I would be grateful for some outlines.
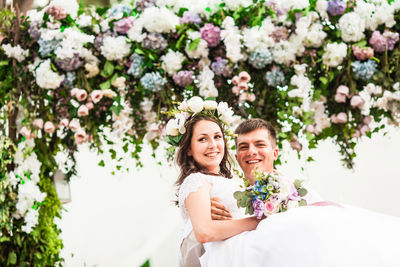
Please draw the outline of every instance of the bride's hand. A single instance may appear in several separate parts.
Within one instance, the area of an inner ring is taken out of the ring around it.
[[[223,204],[219,198],[212,198],[210,199],[211,205],[211,214],[212,220],[231,220],[232,218],[232,216],[230,212]]]

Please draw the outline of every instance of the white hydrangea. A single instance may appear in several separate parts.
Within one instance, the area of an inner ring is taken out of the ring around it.
[[[41,33],[40,38],[46,41],[49,41],[54,39],[58,40],[62,40],[64,38],[64,34],[62,33],[60,29],[50,29],[44,28],[46,29],[41,29]]]
[[[88,15],[84,14],[81,15],[77,18],[76,23],[81,27],[88,27],[92,25],[92,17]]]
[[[234,63],[236,63],[241,60],[245,58],[241,51],[242,44],[241,43],[242,36],[241,35],[238,27],[236,27],[234,21],[232,17],[227,16],[224,20],[222,24],[223,31],[222,29],[221,33],[221,37],[225,44],[227,57]]]
[[[177,16],[170,10],[165,7],[157,8],[159,7],[149,7],[151,8],[146,8],[142,14],[144,28],[149,32],[166,33],[171,31],[175,31],[175,27],[179,24],[179,17]]]
[[[334,42],[336,43],[328,43],[325,49],[325,53],[323,55],[323,63],[330,67],[336,67],[341,64],[344,58],[346,57],[347,53],[347,45],[344,43],[338,43]]]
[[[296,97],[305,98],[309,96],[311,91],[312,85],[311,81],[304,74],[304,72],[298,72],[297,74],[291,77],[291,79],[290,83],[293,85],[297,87],[297,88],[292,90],[288,92],[288,96],[291,97]]]
[[[328,5],[328,1],[326,0],[318,0],[316,3],[316,11],[318,12],[322,19],[327,19],[329,17],[327,11]]]
[[[354,12],[350,12],[345,14],[339,19],[338,28],[341,32],[341,36],[343,41],[348,42],[356,42],[364,38],[365,25],[365,21],[356,13]]]
[[[133,135],[135,132],[133,128],[134,122],[132,116],[132,111],[133,111],[129,103],[127,102],[122,102],[123,109],[122,109],[118,115],[116,115],[113,111],[112,119],[114,122],[112,128],[112,132],[113,136],[120,139],[124,137],[125,134]]]
[[[142,42],[146,36],[146,35],[147,34],[143,33],[143,25],[144,21],[143,18],[142,18],[138,17],[140,18],[135,18],[133,22],[133,26],[131,27],[127,33],[128,37],[133,41],[140,42]]]
[[[324,31],[323,29],[323,25],[321,23],[317,22],[318,23],[313,23],[311,27],[309,29],[306,35],[306,38],[303,43],[307,47],[313,47],[317,48],[321,46],[322,46],[323,42],[325,39],[327,35]]]
[[[201,36],[200,32],[189,32],[188,35],[189,39],[193,41],[199,39],[200,39],[200,41],[196,49],[195,49],[191,51],[189,49],[189,42],[187,42],[185,49],[186,54],[191,58],[194,59],[196,59],[208,57],[209,50],[208,49],[208,45],[206,41],[202,39],[201,40]]]
[[[56,49],[55,53],[58,59],[73,58],[75,53],[76,54],[80,54],[82,53],[83,45],[86,43],[93,43],[95,38],[93,35],[89,35],[82,32],[75,28],[67,28],[63,33],[62,42],[61,40],[60,46]]]
[[[178,52],[176,52],[170,49],[167,54],[163,55],[161,58],[162,64],[162,68],[167,71],[167,73],[171,76],[173,75],[182,68],[182,63],[185,59],[185,57],[182,53]]]
[[[10,58],[15,58],[18,62],[22,62],[29,54],[29,50],[23,50],[19,44],[16,46],[15,47],[10,44],[3,44],[1,46],[5,52],[6,55]]]
[[[61,7],[74,19],[76,19],[79,8],[79,5],[76,0],[67,0],[69,1],[63,0],[52,0],[48,6],[49,7],[55,6],[57,7]]]
[[[262,23],[261,27],[257,26],[250,28],[245,28],[242,32],[244,44],[249,52],[251,52],[261,48],[267,47],[274,47],[275,43],[271,35],[275,30],[275,26],[272,21],[270,17],[267,17]]]
[[[101,53],[106,59],[110,61],[115,60],[120,60],[129,55],[130,53],[130,44],[126,42],[125,37],[121,36],[116,37],[106,36],[103,40],[103,45],[101,48]]]
[[[274,61],[279,64],[286,64],[295,60],[297,52],[297,49],[291,45],[292,44],[287,41],[281,40],[280,42],[275,45],[272,49],[272,52],[274,57]]]
[[[208,66],[204,66],[203,70],[200,73],[197,77],[197,78],[199,82],[198,86],[199,90],[199,94],[205,98],[212,97],[217,97],[218,95],[218,91],[215,86],[213,79],[215,74],[214,73]]]
[[[29,17],[30,21],[33,22],[37,22],[41,24],[43,21],[43,16],[45,12],[45,10],[43,9],[39,11],[36,9],[30,9],[27,13],[27,17]]]
[[[227,8],[232,11],[234,11],[240,7],[247,7],[253,4],[253,1],[251,0],[224,0],[226,1],[221,1],[225,3]]]
[[[324,103],[323,101],[315,101],[310,104],[311,111],[313,111],[314,129],[314,133],[317,134],[321,133],[323,129],[327,128],[331,126],[331,123],[328,116],[325,112],[325,108]]]
[[[374,31],[377,27],[379,23],[379,19],[376,14],[376,8],[374,4],[361,1],[358,0],[354,9],[354,11],[360,18],[364,20],[365,24],[365,28]]]
[[[308,7],[309,5],[309,1],[307,0],[283,0],[279,1],[276,2],[278,2],[280,7],[283,8],[291,10],[296,9],[303,9]]]
[[[42,62],[36,70],[36,82],[39,87],[46,89],[55,89],[59,87],[60,85],[64,80],[65,76],[52,71],[50,64],[50,59],[46,59],[48,60]]]

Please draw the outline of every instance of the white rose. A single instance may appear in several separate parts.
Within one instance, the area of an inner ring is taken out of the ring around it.
[[[287,207],[288,210],[299,207],[299,205],[298,201],[290,200],[289,202],[288,200]]]
[[[176,119],[170,119],[167,124],[166,127],[166,134],[171,136],[175,136],[179,135],[178,125]]]
[[[280,186],[280,193],[279,193],[281,200],[286,200],[290,194],[291,195],[293,193],[292,190],[292,185],[290,181],[284,178],[280,178],[279,184]]]
[[[204,109],[209,110],[213,110],[217,109],[218,104],[217,103],[216,101],[211,100],[208,100],[204,101]]]
[[[203,102],[202,98],[198,97],[199,96],[195,96],[193,97],[187,101],[187,106],[188,104],[189,109],[195,113],[201,112],[202,111],[204,106],[204,102]]]

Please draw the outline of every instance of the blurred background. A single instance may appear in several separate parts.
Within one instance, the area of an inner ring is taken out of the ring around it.
[[[77,156],[79,176],[72,179],[70,183],[70,202],[64,204],[64,211],[58,224],[62,232],[61,237],[64,241],[64,248],[62,252],[67,267],[82,266],[146,266],[178,266],[178,238],[182,223],[178,208],[174,205],[175,191],[174,183],[178,173],[176,168],[165,163],[160,166],[152,156],[149,147],[144,149],[142,159],[144,167],[136,171],[134,161],[127,161],[127,166],[132,165],[130,173],[111,175],[112,169],[98,166],[100,159],[95,152],[91,152],[88,147],[82,146]],[[318,149],[303,152],[316,159],[312,163],[297,159],[297,154],[292,151],[284,151],[283,159],[287,162],[277,168],[289,177],[304,179],[306,184],[325,199],[344,203],[395,216],[400,216],[400,195],[398,191],[400,187],[400,129],[388,128],[388,135],[377,134],[371,139],[364,137],[356,149],[357,156],[354,170],[348,170],[341,165],[339,153],[333,143],[328,141],[321,143]],[[45,5],[50,1],[47,0],[0,0],[0,7],[17,3],[24,10]],[[94,0],[81,0],[85,5],[94,4],[100,6],[106,6],[119,2],[129,3],[132,1]]]

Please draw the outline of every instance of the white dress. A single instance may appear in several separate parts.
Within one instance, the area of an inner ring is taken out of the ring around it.
[[[358,208],[345,205],[343,208],[332,206],[325,206],[321,207],[309,206],[293,209],[286,212],[272,215],[260,222],[256,230],[244,232],[223,241],[204,243],[205,253],[200,259],[201,265],[211,267],[241,267],[245,266],[298,267],[400,267],[400,218],[381,214]],[[237,206],[232,194],[239,189],[238,183],[230,179],[197,173],[188,176],[182,184],[179,191],[179,204],[184,221],[190,220],[184,202],[189,194],[195,191],[207,181],[213,185],[210,192],[210,197],[219,197],[231,212],[234,219],[243,218],[243,213]]]

